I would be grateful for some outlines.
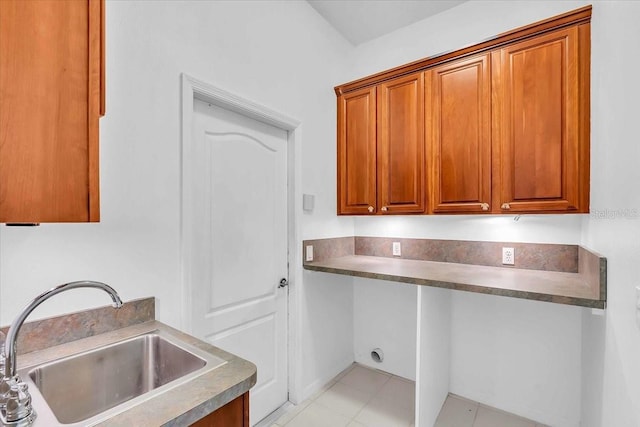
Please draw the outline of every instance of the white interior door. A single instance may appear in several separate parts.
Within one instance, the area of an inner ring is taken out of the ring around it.
[[[192,333],[203,340],[257,364],[257,383],[250,392],[250,421],[253,425],[287,401],[287,288],[279,288],[280,279],[287,278],[287,135],[286,131],[202,101],[194,100],[193,128],[191,170],[193,189],[193,238],[191,287],[193,307],[192,318]]]

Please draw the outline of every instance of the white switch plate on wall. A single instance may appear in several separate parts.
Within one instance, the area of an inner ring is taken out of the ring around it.
[[[307,245],[305,251],[305,259],[308,263],[309,262],[313,261],[313,246],[311,245]]]
[[[393,256],[401,256],[401,243],[399,242],[393,242],[392,248],[392,252]]]
[[[635,290],[636,302],[635,307],[636,305],[636,312],[635,310],[636,316],[636,325],[640,330],[640,286],[636,286]]]

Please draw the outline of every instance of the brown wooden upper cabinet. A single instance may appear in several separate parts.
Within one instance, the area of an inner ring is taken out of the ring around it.
[[[489,212],[491,208],[491,98],[490,57],[488,53],[474,57],[450,62],[427,71],[427,126],[430,143],[432,180],[430,190],[432,198],[431,206],[434,213],[460,213]]]
[[[423,213],[428,205],[427,213],[589,213],[590,145],[590,28],[591,6],[577,10],[505,33],[485,42],[436,57],[428,58],[336,87],[338,99],[338,214],[391,213]]]
[[[104,113],[104,0],[59,1],[55,0],[28,1],[18,0],[1,0],[0,8],[0,223],[82,222],[99,221],[98,145],[99,131],[99,119]]]
[[[338,98],[338,207],[339,213],[346,214],[362,214],[373,213],[377,205],[376,178],[376,87],[351,92]]]
[[[588,108],[588,93],[581,93],[580,83],[581,77],[588,72],[588,58],[580,55],[580,27],[575,26],[548,33],[492,52],[493,72],[493,89],[495,93],[496,111],[494,118],[495,134],[495,179],[498,183],[494,204],[499,206],[501,212],[588,212],[589,172],[589,145],[581,131],[581,109]]]
[[[338,214],[372,214],[423,213],[425,208],[424,172],[425,168],[424,149],[424,86],[422,73],[418,73],[387,81],[379,85],[348,93],[338,98]]]
[[[378,183],[378,211],[383,214],[423,213],[425,209],[425,176],[424,103],[424,82],[422,72],[381,83],[378,88],[378,106],[377,110],[378,126],[377,163]]]

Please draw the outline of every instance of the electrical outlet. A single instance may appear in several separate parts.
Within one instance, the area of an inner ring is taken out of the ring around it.
[[[392,248],[392,252],[393,256],[401,256],[401,243],[399,242],[393,242]]]
[[[313,247],[312,245],[308,245],[306,246],[305,255],[306,255],[305,259],[308,263],[309,262],[313,261],[313,256],[314,258],[313,251]]]
[[[515,263],[515,257],[514,248],[503,247],[502,250],[502,264],[507,265],[514,265]]]

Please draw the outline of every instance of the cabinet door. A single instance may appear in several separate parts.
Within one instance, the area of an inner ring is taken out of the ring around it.
[[[214,412],[191,425],[191,427],[249,427],[249,392],[246,393],[223,406]]]
[[[82,222],[99,220],[98,173],[98,120],[103,110],[104,75],[102,70],[103,38],[103,0],[64,1],[52,0],[33,1],[1,0],[0,5],[0,108],[0,222],[38,223],[43,222]]]
[[[489,53],[472,58],[449,63],[426,72],[426,94],[427,104],[426,119],[431,158],[431,183],[432,209],[434,213],[489,212],[491,200],[491,121],[490,60]]]
[[[338,166],[338,214],[375,214],[377,196],[376,189],[376,87],[359,90],[341,95],[338,99],[338,143],[337,150]]]
[[[396,79],[380,84],[378,90],[378,175],[379,211],[383,214],[421,213],[425,211],[425,151],[424,128],[424,82],[422,72]]]
[[[576,211],[580,210],[581,184],[581,161],[587,141],[580,137],[579,108],[580,96],[589,96],[584,93],[580,95],[579,69],[584,67],[579,62],[578,27],[571,27],[511,45],[493,53],[493,84],[500,112],[495,115],[494,127],[501,132],[496,139],[495,154],[496,175],[500,189],[495,203],[500,212],[551,212]],[[588,168],[588,159],[582,159],[582,167]],[[588,57],[580,59],[588,62]]]

